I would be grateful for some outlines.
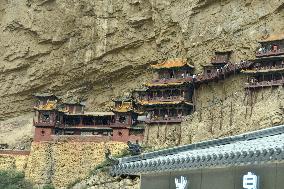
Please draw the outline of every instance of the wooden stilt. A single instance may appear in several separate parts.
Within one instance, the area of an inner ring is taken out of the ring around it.
[[[230,109],[230,126],[232,126],[233,122],[233,117],[232,119],[233,115],[233,103],[231,100]]]
[[[221,102],[221,108],[220,117],[221,115],[220,119],[220,123],[219,130],[222,130],[223,118],[223,99]]]

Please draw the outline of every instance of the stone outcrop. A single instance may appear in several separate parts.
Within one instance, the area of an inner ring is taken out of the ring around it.
[[[25,173],[26,178],[38,185],[52,184],[57,187],[65,187],[69,184],[77,180],[86,178],[95,167],[104,161],[104,152],[106,148],[110,149],[111,153],[114,155],[119,154],[122,150],[126,148],[126,143],[110,142],[105,143],[85,142],[56,142],[58,143],[46,142],[47,143],[41,142],[43,143],[33,143],[30,155]]]
[[[139,189],[140,187],[140,178],[138,177],[131,178],[129,177],[125,178],[117,177],[113,177],[108,174],[109,173],[103,170],[97,170],[91,177],[80,182],[76,184],[71,188],[74,189],[100,189],[104,188],[111,189]]]

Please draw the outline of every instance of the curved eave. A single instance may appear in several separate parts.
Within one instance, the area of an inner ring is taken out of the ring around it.
[[[54,108],[40,108],[34,107],[34,110],[41,111],[54,111],[58,109]]]
[[[177,82],[173,83],[151,83],[145,84],[145,86],[150,87],[164,87],[175,86],[179,86],[183,85],[187,83],[191,83],[189,82]]]
[[[174,105],[185,104],[191,106],[193,106],[193,103],[188,102],[184,101],[139,101],[138,103],[144,106],[148,106],[163,105]]]
[[[194,66],[189,64],[184,64],[186,65],[178,66],[171,66],[169,67],[165,66],[161,66],[159,67],[160,66],[151,65],[151,68],[157,70],[173,69],[186,68],[194,69]]]
[[[284,40],[284,33],[280,34],[275,34],[270,36],[265,39],[262,39],[257,42],[261,43],[264,43],[276,41],[280,41]]]
[[[189,170],[193,170],[206,168],[219,168],[235,166],[250,165],[266,163],[273,163],[278,162],[283,163],[284,159],[284,147],[283,142],[284,138],[284,125],[281,126],[270,128],[239,135],[208,141],[157,151],[126,158],[120,159],[120,164],[111,167],[111,173],[115,175],[127,174],[130,175],[149,174],[153,173],[174,171]]]

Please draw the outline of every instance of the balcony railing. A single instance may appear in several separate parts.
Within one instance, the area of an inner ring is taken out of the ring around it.
[[[144,121],[147,123],[178,123],[182,122],[182,117],[166,117],[168,118],[162,117],[157,117],[159,118],[154,118],[150,119],[148,118]]]
[[[249,70],[254,71],[262,71],[269,70],[267,71],[271,70],[275,70],[275,71],[279,70],[284,69],[284,64],[280,64],[282,65],[270,66],[262,66],[250,68]]]
[[[184,76],[186,77],[174,78],[164,78],[152,80],[153,81],[149,84],[155,85],[156,84],[161,84],[176,83],[191,82],[192,82],[193,78],[192,80],[192,76]]]
[[[279,86],[284,85],[284,79],[279,79],[281,80],[264,81],[258,82],[247,83],[245,84],[245,88],[255,88],[268,87]]]
[[[256,57],[260,57],[271,56],[284,55],[284,49],[279,49],[277,50],[271,50],[265,51],[267,50],[257,51],[256,53]]]
[[[41,122],[33,121],[33,125],[35,126],[44,127],[54,127],[56,124],[53,122]]]
[[[159,97],[145,98],[141,100],[143,100],[151,102],[161,101],[166,102],[177,101],[181,101],[185,100],[185,98],[180,96],[170,96],[168,97]]]

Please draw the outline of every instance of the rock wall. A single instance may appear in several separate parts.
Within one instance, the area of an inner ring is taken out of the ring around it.
[[[268,88],[264,88],[251,92],[246,92],[243,87],[246,80],[246,76],[242,75],[235,76],[237,77],[232,76],[226,80],[216,83],[211,83],[208,85],[200,86],[196,92],[196,105],[197,111],[192,115],[187,117],[187,120],[182,125],[182,143],[184,144],[208,139],[224,137],[274,126],[284,124],[284,87]]]
[[[145,143],[149,144],[155,148],[162,148],[168,146],[187,144],[200,141],[234,135],[246,132],[274,126],[284,124],[284,87],[262,88],[251,93],[244,91],[244,84],[246,81],[246,76],[242,74],[237,75],[233,75],[226,79],[218,82],[214,82],[207,84],[203,84],[197,87],[194,100],[196,105],[196,111],[191,115],[186,117],[181,125],[159,125],[147,126],[145,130]]]
[[[108,108],[111,97],[116,96],[139,85],[152,77],[152,73],[147,69],[150,64],[174,57],[186,58],[196,66],[197,72],[201,70],[201,65],[209,61],[215,50],[234,50],[233,60],[237,60],[253,58],[258,39],[264,35],[283,32],[283,1],[277,0],[272,0],[267,3],[262,0],[227,0],[223,1],[203,0],[194,0],[190,1],[182,0],[100,0],[96,1],[86,0],[77,1],[63,0],[2,0],[0,4],[0,103],[0,118],[4,119],[30,111],[32,102],[31,94],[39,91],[50,90],[59,95],[66,94],[77,94],[82,97],[88,99],[87,106],[91,109],[101,109]]]
[[[52,184],[57,187],[65,187],[69,184],[79,179],[83,179],[89,175],[90,171],[94,169],[97,165],[104,161],[104,149],[109,148],[113,155],[118,154],[126,147],[126,143],[110,142],[105,143],[85,142],[60,142],[54,143],[42,142],[40,143],[33,143],[30,155],[25,173],[26,178],[36,184],[41,185],[48,184]]]
[[[28,159],[28,155],[7,155],[1,154],[0,157],[0,170],[16,169],[18,171],[24,171],[27,165]]]

